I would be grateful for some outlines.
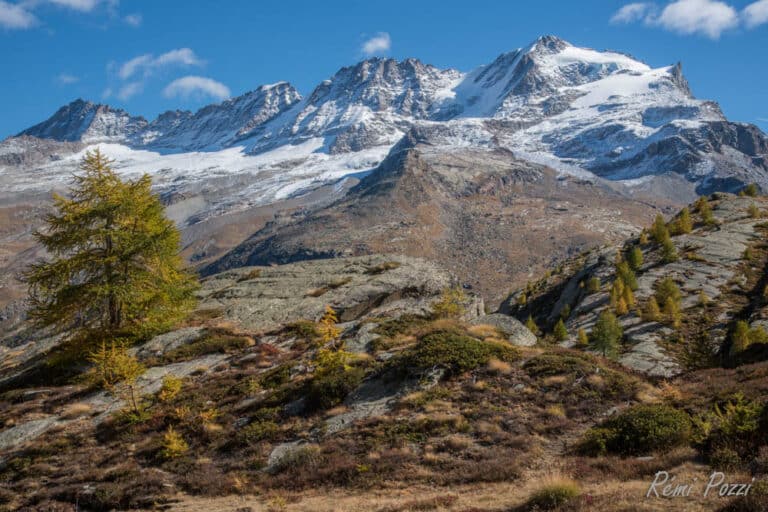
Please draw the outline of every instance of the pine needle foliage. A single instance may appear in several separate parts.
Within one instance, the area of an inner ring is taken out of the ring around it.
[[[555,325],[553,329],[553,334],[556,340],[561,341],[565,341],[568,337],[568,332],[564,322],[561,317]]]
[[[341,334],[341,330],[337,326],[338,320],[336,312],[330,305],[326,305],[325,312],[319,323],[318,331],[320,334],[323,344],[331,343],[331,342],[335,343],[339,338]]]
[[[33,263],[24,274],[29,287],[31,307],[30,316],[41,324],[69,331],[73,338],[91,339],[91,346],[111,336],[142,337],[163,330],[184,316],[194,304],[193,293],[197,286],[197,279],[185,269],[179,253],[180,235],[173,222],[166,218],[159,198],[151,192],[151,180],[147,174],[134,181],[123,181],[112,169],[112,161],[97,150],[85,154],[80,166],[82,172],[74,176],[69,196],[54,195],[55,211],[45,218],[45,229],[35,233],[35,238],[51,256],[51,260]]]
[[[596,323],[589,337],[591,348],[600,352],[605,356],[614,357],[618,354],[620,341],[623,335],[623,330],[615,315],[611,311],[606,309],[600,314]]]

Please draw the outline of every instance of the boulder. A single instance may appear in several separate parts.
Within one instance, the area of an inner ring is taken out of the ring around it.
[[[514,345],[521,346],[531,346],[535,345],[537,340],[536,336],[519,321],[514,317],[500,313],[495,313],[478,317],[469,322],[473,325],[490,325],[502,331],[507,337],[508,341]]]

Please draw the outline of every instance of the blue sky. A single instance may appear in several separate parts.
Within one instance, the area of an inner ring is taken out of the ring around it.
[[[303,1],[281,2],[230,0],[217,2],[162,0],[0,0],[0,139],[49,117],[58,107],[78,97],[107,103],[150,118],[167,109],[194,109],[227,96],[238,95],[262,84],[288,80],[305,95],[320,81],[332,75],[341,66],[352,64],[372,54],[399,58],[414,57],[441,67],[453,67],[466,71],[490,61],[500,53],[525,45],[542,34],[555,34],[579,46],[625,51],[655,67],[681,62],[696,97],[717,100],[731,119],[754,123],[768,131],[768,0],[668,0],[655,3],[599,0],[550,2],[388,0],[384,3],[365,1]]]

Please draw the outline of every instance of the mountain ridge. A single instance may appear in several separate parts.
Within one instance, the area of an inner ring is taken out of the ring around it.
[[[542,36],[527,46],[501,54],[492,62],[467,72],[439,68],[410,57],[403,60],[375,57],[341,68],[304,97],[288,81],[261,86],[242,95],[200,108],[197,112],[166,111],[152,121],[112,107],[79,99],[60,108],[52,117],[18,134],[48,139],[94,143],[120,143],[132,149],[176,153],[197,151],[210,152],[240,147],[245,155],[265,155],[276,149],[307,145],[305,154],[349,155],[378,148],[377,154],[389,149],[413,127],[426,123],[454,123],[451,144],[503,147],[521,158],[572,174],[585,172],[628,184],[669,172],[681,174],[699,194],[754,181],[768,189],[767,138],[755,125],[728,122],[717,103],[695,98],[679,64],[656,68],[624,53],[577,47],[555,36]]]

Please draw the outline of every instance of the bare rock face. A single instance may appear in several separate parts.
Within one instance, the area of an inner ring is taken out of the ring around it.
[[[246,267],[220,273],[204,280],[201,295],[200,309],[222,309],[225,318],[254,331],[273,329],[284,324],[304,319],[319,320],[328,304],[336,310],[340,321],[345,322],[379,314],[395,315],[404,313],[421,314],[429,311],[429,306],[452,281],[451,275],[434,264],[423,260],[401,256],[369,256],[305,261],[273,267]]]
[[[731,325],[739,316],[746,317],[756,325],[761,325],[766,310],[760,299],[762,292],[749,289],[749,262],[745,260],[745,251],[762,239],[763,218],[751,218],[747,211],[753,204],[763,211],[768,205],[766,198],[741,197],[724,193],[711,195],[710,202],[717,224],[709,227],[698,221],[692,232],[671,237],[680,257],[675,261],[667,263],[661,261],[657,245],[652,243],[641,246],[644,264],[636,271],[637,289],[634,294],[638,308],[618,318],[624,330],[624,341],[618,361],[630,368],[654,377],[671,377],[685,370],[685,345],[693,340],[696,322],[708,322],[706,332],[712,350],[728,354],[727,335]],[[543,318],[539,324],[553,325],[562,314],[566,305],[571,309],[565,323],[571,338],[562,344],[575,346],[578,330],[590,332],[601,312],[610,307],[609,291],[615,278],[615,256],[620,247],[614,246],[593,251],[581,257],[566,278],[554,276],[541,281],[539,290],[527,305],[517,305],[518,294],[511,296],[501,309],[522,318],[540,309]],[[681,313],[692,321],[686,333],[678,333],[662,318],[657,321],[645,321],[638,312],[654,294],[657,283],[666,278],[672,279],[681,290]],[[596,292],[587,291],[585,284],[591,279],[599,280],[601,288]],[[744,304],[744,297],[758,296],[757,302]],[[701,302],[702,294],[710,305],[706,309]],[[636,244],[638,239],[630,239],[629,244]]]

